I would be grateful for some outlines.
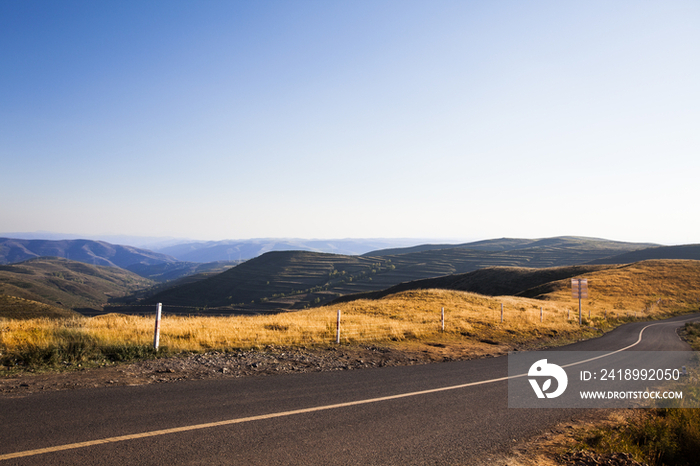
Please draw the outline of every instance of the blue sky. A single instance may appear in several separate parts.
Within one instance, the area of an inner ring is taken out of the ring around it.
[[[84,1],[0,1],[0,233],[43,230],[88,235],[111,234],[184,237],[209,240],[263,237],[338,238],[403,237],[472,239],[574,235],[675,244],[700,242],[700,85],[700,3],[693,1],[648,2],[472,1]]]

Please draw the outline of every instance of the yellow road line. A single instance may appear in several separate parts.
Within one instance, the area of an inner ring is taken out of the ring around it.
[[[0,455],[0,460],[31,456],[98,445],[145,438],[190,431],[230,425],[248,422],[289,416],[360,405],[434,393],[501,381],[508,380],[509,376],[500,378],[446,387],[369,399],[323,406],[274,413],[207,423],[146,432],[63,445]],[[515,377],[527,375],[523,374]]]

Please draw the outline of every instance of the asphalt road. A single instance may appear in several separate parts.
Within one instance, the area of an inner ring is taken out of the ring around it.
[[[188,381],[180,383],[37,393],[21,398],[0,398],[0,465],[70,464],[133,465],[440,465],[487,463],[490,455],[508,451],[514,444],[570,419],[586,416],[591,410],[563,409],[508,409],[507,381],[508,357],[424,365],[223,380]],[[677,337],[675,329],[692,318],[700,319],[700,313],[659,322],[628,324],[599,338],[560,348],[556,351],[614,351],[638,343],[626,351],[686,351],[690,348]]]

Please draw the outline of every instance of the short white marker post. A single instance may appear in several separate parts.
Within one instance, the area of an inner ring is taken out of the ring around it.
[[[444,307],[442,307],[441,310],[441,324],[442,330],[444,333],[445,327],[445,318]]]
[[[543,307],[541,307],[540,314],[540,322],[543,322]]]
[[[340,344],[340,326],[341,312],[339,309],[337,312],[337,320],[336,339],[336,344]]]
[[[162,308],[162,303],[158,303],[157,306],[155,325],[154,340],[154,347],[157,351],[159,347],[160,327]]]
[[[503,316],[504,318],[503,313],[504,313],[503,308],[503,303],[501,303],[501,323],[503,323]]]

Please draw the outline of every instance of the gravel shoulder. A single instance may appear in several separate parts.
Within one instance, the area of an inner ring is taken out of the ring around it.
[[[469,359],[506,354],[512,347],[467,343],[447,345],[442,343],[426,343],[414,347],[368,346],[334,346],[322,348],[287,347],[269,346],[259,350],[228,352],[214,352],[178,355],[129,363],[114,364],[102,367],[88,368],[77,367],[59,372],[29,373],[23,372],[0,378],[0,396],[17,397],[43,391],[89,388],[105,386],[169,383],[188,380],[278,375],[292,373],[366,369],[380,367],[431,363],[444,361]]]

